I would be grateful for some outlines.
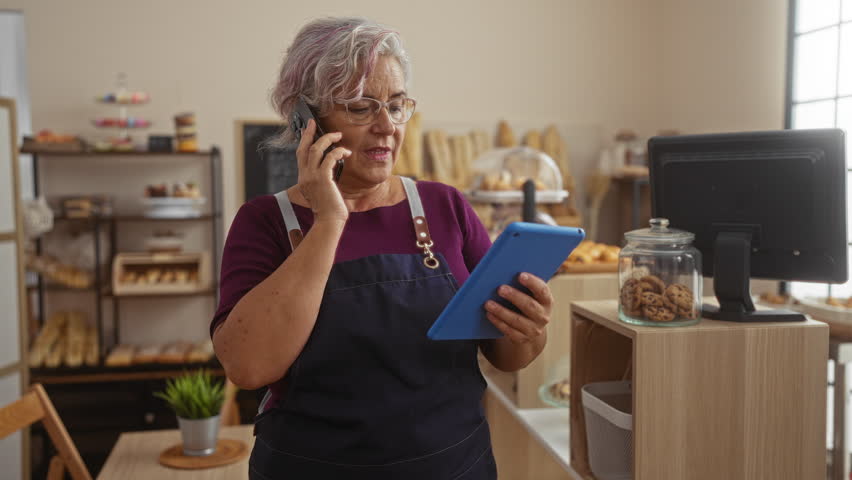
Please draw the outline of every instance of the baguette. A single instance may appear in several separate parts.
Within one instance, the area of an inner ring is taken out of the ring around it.
[[[72,311],[67,314],[66,339],[66,346],[64,354],[64,363],[70,367],[78,367],[82,365],[87,335],[85,317],[83,313],[78,311]]]
[[[62,333],[62,329],[66,322],[66,312],[56,312],[51,314],[39,332],[30,349],[28,361],[30,367],[35,368],[42,366],[46,358],[53,348],[55,343],[59,340]]]
[[[88,366],[97,366],[99,362],[99,344],[97,331],[95,327],[89,326],[87,329],[85,350],[84,357],[84,363]]]
[[[48,368],[55,368],[59,366],[62,362],[62,361],[66,347],[66,337],[62,337],[59,341],[56,342],[50,351],[47,355],[44,360],[44,366]]]

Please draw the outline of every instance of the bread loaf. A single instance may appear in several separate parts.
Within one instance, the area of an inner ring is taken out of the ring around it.
[[[498,123],[496,141],[496,147],[501,148],[514,147],[518,145],[517,140],[513,131],[507,122],[502,120]]]
[[[542,141],[541,134],[536,130],[529,130],[524,136],[523,141],[523,145],[533,149],[541,151],[542,149]]]
[[[487,132],[483,130],[474,130],[469,133],[471,140],[474,160],[476,159],[485,152],[491,149],[491,139]]]
[[[559,134],[555,125],[549,125],[545,131],[542,138],[542,151],[552,158],[560,170],[563,180],[563,188],[573,193],[575,189],[574,179],[572,175],[568,157],[567,146]]]
[[[409,175],[421,179],[424,173],[423,156],[423,134],[421,128],[421,117],[419,112],[415,112],[406,125],[406,131],[405,135],[394,170],[398,175]]]
[[[473,158],[473,148],[470,140],[468,136],[463,135],[459,136],[450,136],[449,143],[452,154],[452,163],[454,173],[452,185],[460,189],[465,189],[469,186],[471,178],[471,170]]]
[[[450,149],[446,133],[441,130],[433,130],[426,133],[425,139],[426,143],[426,151],[429,158],[429,162],[432,172],[432,180],[445,183],[452,183],[454,176],[454,170],[452,164]]]

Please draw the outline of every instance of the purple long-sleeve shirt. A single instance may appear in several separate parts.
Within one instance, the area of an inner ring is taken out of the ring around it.
[[[266,195],[251,200],[240,208],[230,228],[223,252],[220,281],[220,302],[211,324],[211,334],[244,295],[274,272],[292,252],[283,219],[274,195]],[[433,251],[442,253],[459,285],[465,281],[491,245],[488,233],[463,195],[455,188],[436,182],[419,181],[417,185],[434,245]],[[423,254],[417,246],[408,199],[394,205],[350,213],[335,255],[335,263],[378,254]],[[294,204],[293,208],[303,231],[306,235],[314,221],[311,209]]]

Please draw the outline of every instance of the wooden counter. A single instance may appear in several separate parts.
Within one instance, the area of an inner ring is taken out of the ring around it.
[[[594,478],[589,471],[583,409],[579,392],[585,383],[633,378],[633,480],[742,480],[751,479],[796,480],[825,478],[826,464],[825,442],[828,326],[810,319],[804,322],[743,324],[702,319],[699,325],[677,328],[631,326],[617,320],[617,304],[615,300],[576,302],[572,305],[571,420],[571,466],[586,479]]]

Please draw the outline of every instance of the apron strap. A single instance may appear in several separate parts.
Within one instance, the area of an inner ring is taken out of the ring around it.
[[[303,234],[300,225],[293,209],[286,190],[284,190],[275,194],[285,225],[285,226],[291,246],[291,250],[295,250],[303,238]]]
[[[424,264],[431,269],[437,269],[440,263],[431,250],[434,244],[429,231],[423,207],[415,181],[408,177],[401,176],[401,178],[409,203],[416,236],[416,243],[418,247],[423,249],[426,256],[424,259]]]

